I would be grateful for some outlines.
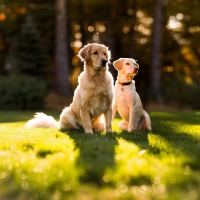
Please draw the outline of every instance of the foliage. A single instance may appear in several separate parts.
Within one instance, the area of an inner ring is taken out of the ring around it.
[[[44,99],[46,95],[46,84],[40,79],[25,75],[20,75],[16,76],[1,76],[0,79],[0,109],[12,109],[23,110],[36,109],[43,108],[44,106]]]
[[[47,65],[48,57],[45,45],[43,43],[39,33],[37,29],[30,16],[26,16],[26,21],[16,39],[16,43],[14,47],[13,53],[15,58],[13,63],[12,64],[16,72],[19,73],[27,74],[37,76],[42,76],[47,75],[48,70],[47,69]]]
[[[24,112],[0,111],[0,158],[3,162],[0,163],[0,182],[1,186],[0,195],[0,199],[75,199],[108,199],[113,200],[117,199],[121,200],[128,199],[143,200],[141,199],[157,200],[164,199],[169,200],[186,199],[184,200],[199,199],[200,195],[200,176],[199,178],[200,166],[199,156],[200,148],[200,128],[199,124],[200,116],[200,112],[151,112],[152,126],[153,130],[151,132],[139,131],[129,132],[118,130],[117,125],[121,119],[115,118],[113,125],[114,133],[110,134],[100,133],[96,133],[92,135],[85,134],[81,131],[74,131],[60,132],[56,129],[50,128],[51,129],[33,128],[27,129],[23,128],[25,122],[32,117],[33,113],[29,112]],[[58,119],[59,112],[47,112]]]
[[[163,87],[163,92],[162,90],[163,96],[168,105],[170,104],[181,108],[182,105],[186,105],[197,109],[200,109],[200,103],[199,105],[200,99],[200,84],[199,80],[197,83],[188,83],[182,78],[175,78],[174,76],[166,75],[164,80],[163,83],[166,87]]]
[[[121,57],[134,57],[140,65],[140,71],[136,79],[137,89],[139,93],[143,92],[149,97],[149,92],[151,83],[149,79],[150,75],[150,63],[152,52],[151,46],[152,36],[153,13],[155,8],[155,1],[151,0],[147,1],[131,0],[113,0],[109,1],[103,0],[98,0],[94,1],[90,0],[69,0],[67,4],[68,36],[69,34],[68,42],[70,49],[69,53],[71,64],[71,75],[76,80],[78,73],[82,68],[80,61],[76,55],[81,47],[88,42],[99,42],[109,46],[112,51],[112,61]],[[199,38],[200,28],[199,24],[200,2],[197,0],[179,0],[175,1],[163,0],[163,19],[162,44],[160,54],[162,59],[162,63],[161,67],[162,75],[165,79],[166,74],[171,73],[175,79],[188,76],[197,86],[200,74],[200,59]],[[50,57],[49,67],[54,69],[55,31],[55,2],[52,0],[42,2],[38,0],[16,0],[10,1],[6,0],[2,0],[3,4],[1,7],[0,14],[5,15],[4,19],[0,23],[0,73],[4,72],[4,68],[7,57],[13,45],[12,40],[18,34],[27,14],[30,14],[34,19],[48,49],[48,53]],[[110,69],[115,77],[117,73],[111,65]],[[163,83],[162,90],[168,90],[167,85]],[[50,75],[51,81],[55,81],[53,74]],[[135,38],[133,38],[132,32],[135,31]],[[132,21],[135,14],[136,20]],[[134,55],[130,52],[134,49]],[[195,97],[200,93],[196,92]],[[183,92],[188,93],[185,89]]]

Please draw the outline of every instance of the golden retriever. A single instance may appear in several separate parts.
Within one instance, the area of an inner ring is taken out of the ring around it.
[[[106,132],[112,132],[111,122],[112,120],[112,106],[114,93],[113,78],[111,74],[108,70],[108,65],[110,58],[110,52],[106,46],[97,43],[93,43],[85,46],[80,50],[78,55],[84,63],[84,68],[83,72],[79,75],[78,80],[78,85],[74,93],[73,102],[69,105],[71,106],[64,108],[60,116],[59,124],[50,116],[48,116],[43,113],[36,113],[35,118],[26,123],[26,127],[53,127],[57,126],[62,130],[75,129],[79,129],[83,128],[86,133],[90,133],[102,131],[106,128]]]
[[[134,76],[138,73],[139,67],[139,66],[134,59],[128,58],[121,58],[117,60],[116,59],[113,64],[116,70],[118,70],[118,75],[117,80],[115,84],[115,97],[113,111],[113,118],[115,115],[117,110],[121,117],[122,117],[122,121],[118,124],[119,127],[128,131],[131,132],[132,130],[143,129],[151,130],[151,121],[149,116],[147,112],[143,110],[141,101],[139,96],[137,92],[136,91],[135,84],[134,80],[132,80]]]

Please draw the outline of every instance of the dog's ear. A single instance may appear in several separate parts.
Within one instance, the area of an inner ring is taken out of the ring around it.
[[[81,48],[78,54],[78,57],[83,61],[87,61],[85,62],[89,61],[89,52],[92,45],[93,44],[87,44],[89,45],[85,45],[82,49]]]
[[[121,70],[122,68],[122,66],[123,58],[121,58],[113,62],[113,64],[116,70]]]
[[[107,52],[107,58],[109,65],[110,63],[111,55],[111,51],[108,49],[109,48],[104,45],[105,48]]]

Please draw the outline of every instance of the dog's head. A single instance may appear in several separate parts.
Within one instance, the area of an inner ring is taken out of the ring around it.
[[[80,50],[78,55],[87,65],[92,66],[97,70],[99,69],[103,69],[108,66],[109,61],[111,56],[111,54],[107,47],[104,45],[99,44],[95,43],[91,43],[91,44],[86,45]]]
[[[134,59],[130,58],[121,58],[113,62],[113,64],[116,70],[120,71],[125,74],[130,76],[134,76],[137,75],[137,74],[139,70],[139,66]]]

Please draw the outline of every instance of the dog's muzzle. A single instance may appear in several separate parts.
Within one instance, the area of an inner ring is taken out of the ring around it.
[[[139,68],[134,68],[132,72],[131,73],[127,73],[127,75],[131,76],[132,75],[133,76],[137,74],[139,70]]]
[[[135,68],[134,72],[137,73],[138,73],[139,69],[140,68]]]
[[[101,67],[106,67],[106,65],[108,61],[104,59],[102,59],[101,62]]]

